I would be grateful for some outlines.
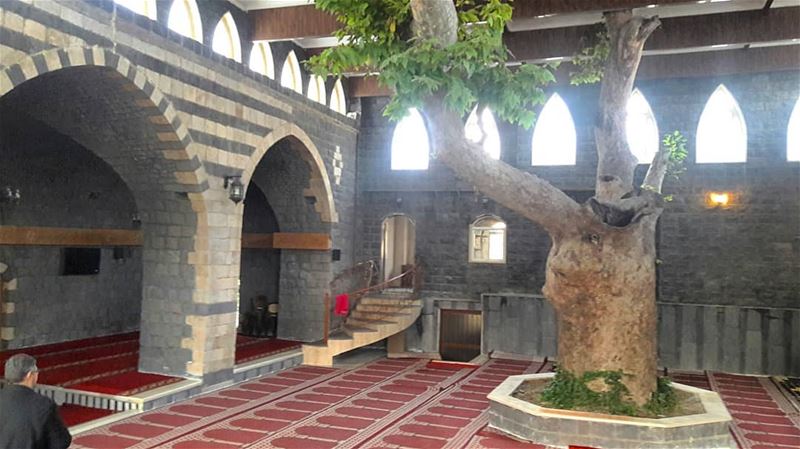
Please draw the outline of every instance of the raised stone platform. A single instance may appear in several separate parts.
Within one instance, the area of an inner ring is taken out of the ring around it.
[[[586,446],[601,449],[733,449],[738,448],[730,434],[729,427],[731,417],[717,393],[673,382],[675,388],[697,396],[703,405],[704,413],[675,417],[654,419],[619,416],[546,408],[513,397],[512,393],[526,380],[552,378],[554,373],[511,376],[488,395],[490,402],[490,426],[516,438],[546,445],[563,448],[570,446]]]

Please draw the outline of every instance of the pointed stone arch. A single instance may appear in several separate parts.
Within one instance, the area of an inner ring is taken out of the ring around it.
[[[293,146],[300,156],[309,166],[311,173],[311,177],[304,195],[315,198],[315,208],[322,221],[328,223],[338,223],[338,216],[336,211],[330,179],[322,156],[314,143],[307,133],[294,123],[286,123],[274,129],[266,136],[262,140],[251,156],[250,160],[242,174],[242,181],[244,185],[248,185],[256,168],[269,149],[277,142],[287,138],[294,142]]]
[[[44,104],[41,97],[61,81],[68,81],[90,91],[92,79],[121,99],[124,107],[115,119],[123,119],[135,111],[132,127],[141,126],[147,129],[147,141],[136,142],[136,149],[148,159],[144,162],[130,154],[117,153],[118,158],[109,162],[133,191],[141,215],[144,238],[143,259],[153,262],[144,266],[142,290],[142,332],[139,368],[143,371],[174,375],[204,376],[219,369],[220,360],[212,359],[204,352],[209,338],[210,308],[216,286],[208,280],[211,267],[208,218],[209,180],[187,128],[181,121],[174,106],[145,74],[125,57],[108,48],[75,46],[43,51],[26,57],[9,66],[0,68],[0,100],[14,105],[30,98],[37,101],[27,106],[27,112],[40,113]],[[101,146],[85,144],[121,139],[116,130],[105,129],[96,123],[88,123],[95,128],[76,130],[72,138],[91,150]],[[65,93],[56,100],[61,102],[57,113],[47,118],[66,129],[73,123],[83,119],[77,114],[69,115],[69,108],[64,106],[75,94],[64,88]],[[87,99],[87,108],[111,107],[98,99]],[[175,307],[180,307],[180,317],[168,317]],[[93,131],[107,131],[107,136],[93,137]],[[184,327],[181,332],[175,333],[175,325]],[[129,166],[119,159],[128,158]],[[39,83],[26,87],[23,83]],[[147,163],[154,173],[146,170]]]

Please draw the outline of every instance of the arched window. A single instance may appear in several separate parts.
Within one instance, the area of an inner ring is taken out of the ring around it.
[[[532,141],[532,165],[537,166],[564,165],[574,165],[576,161],[576,132],[573,120],[567,105],[556,92],[546,103],[541,112],[535,126]]]
[[[696,163],[728,163],[745,162],[747,158],[747,132],[744,117],[736,101],[728,89],[721,85],[713,92],[702,113],[698,124],[696,146]]]
[[[195,0],[174,0],[170,9],[168,17],[168,27],[174,31],[182,35],[193,39],[199,42],[203,42],[202,25],[198,8]]]
[[[638,160],[639,164],[647,164],[651,163],[659,147],[659,133],[654,115],[646,99],[640,91],[636,88],[630,96],[627,106],[626,131],[628,144],[632,153]]]
[[[335,84],[332,91],[330,101],[330,108],[335,111],[339,113],[344,115],[347,111],[346,102],[344,91],[342,84],[341,79],[338,79]]]
[[[255,72],[259,73],[273,79],[275,78],[274,63],[271,50],[268,43],[263,41],[255,42],[251,51],[249,63],[249,68]]]
[[[222,16],[215,29],[212,41],[212,50],[217,53],[241,63],[241,44],[238,31],[234,19],[229,11]]]
[[[394,131],[391,149],[391,170],[424,170],[428,168],[429,160],[429,137],[422,117],[416,109],[413,108],[409,110],[409,114],[398,123]]]
[[[114,0],[114,2],[132,11],[137,14],[145,16],[153,20],[157,20],[156,1],[154,0]]]
[[[800,99],[799,97],[795,105],[789,121],[787,133],[787,161],[800,161]]]
[[[493,216],[481,216],[470,225],[469,258],[469,262],[478,263],[506,263],[506,224],[500,218]]]
[[[309,84],[307,94],[308,98],[321,104],[325,105],[327,100],[327,93],[324,81],[321,77],[316,75],[312,75],[309,80]]]
[[[282,68],[280,81],[281,85],[302,94],[302,78],[298,61],[294,51],[290,51],[284,63]]]
[[[475,143],[479,143],[483,140],[483,149],[494,159],[500,159],[500,138],[496,122],[491,111],[488,107],[481,108],[481,112],[478,116],[478,107],[476,106],[468,118],[465,127],[465,135],[467,139]]]

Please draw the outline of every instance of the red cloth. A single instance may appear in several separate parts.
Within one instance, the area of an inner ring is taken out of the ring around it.
[[[335,297],[335,314],[341,316],[345,316],[348,314],[349,306],[349,297],[347,293],[341,294]]]

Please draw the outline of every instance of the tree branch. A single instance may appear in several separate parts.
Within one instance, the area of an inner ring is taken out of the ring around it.
[[[560,190],[538,177],[513,167],[501,161],[492,159],[481,147],[467,140],[464,135],[462,122],[458,114],[448,110],[437,97],[426,102],[425,110],[432,138],[433,146],[438,158],[452,169],[462,179],[473,184],[477,189],[499,203],[540,225],[554,238],[569,232],[586,218],[580,205]]]
[[[662,147],[654,156],[644,180],[642,186],[643,189],[652,191],[657,193],[661,193],[663,181],[666,174],[670,158],[670,152],[668,148]]]
[[[410,5],[413,17],[412,30],[417,38],[424,40],[434,40],[438,42],[439,46],[443,48],[457,42],[458,17],[454,2],[450,1],[434,0],[411,0]]]
[[[604,203],[611,203],[622,198],[633,186],[633,176],[637,161],[628,148],[625,126],[627,105],[630,96],[646,38],[661,24],[657,17],[649,18],[634,16],[630,10],[605,13],[610,42],[610,52],[605,66],[601,87],[598,117],[595,129],[595,137],[598,155],[598,162],[595,198]]]

